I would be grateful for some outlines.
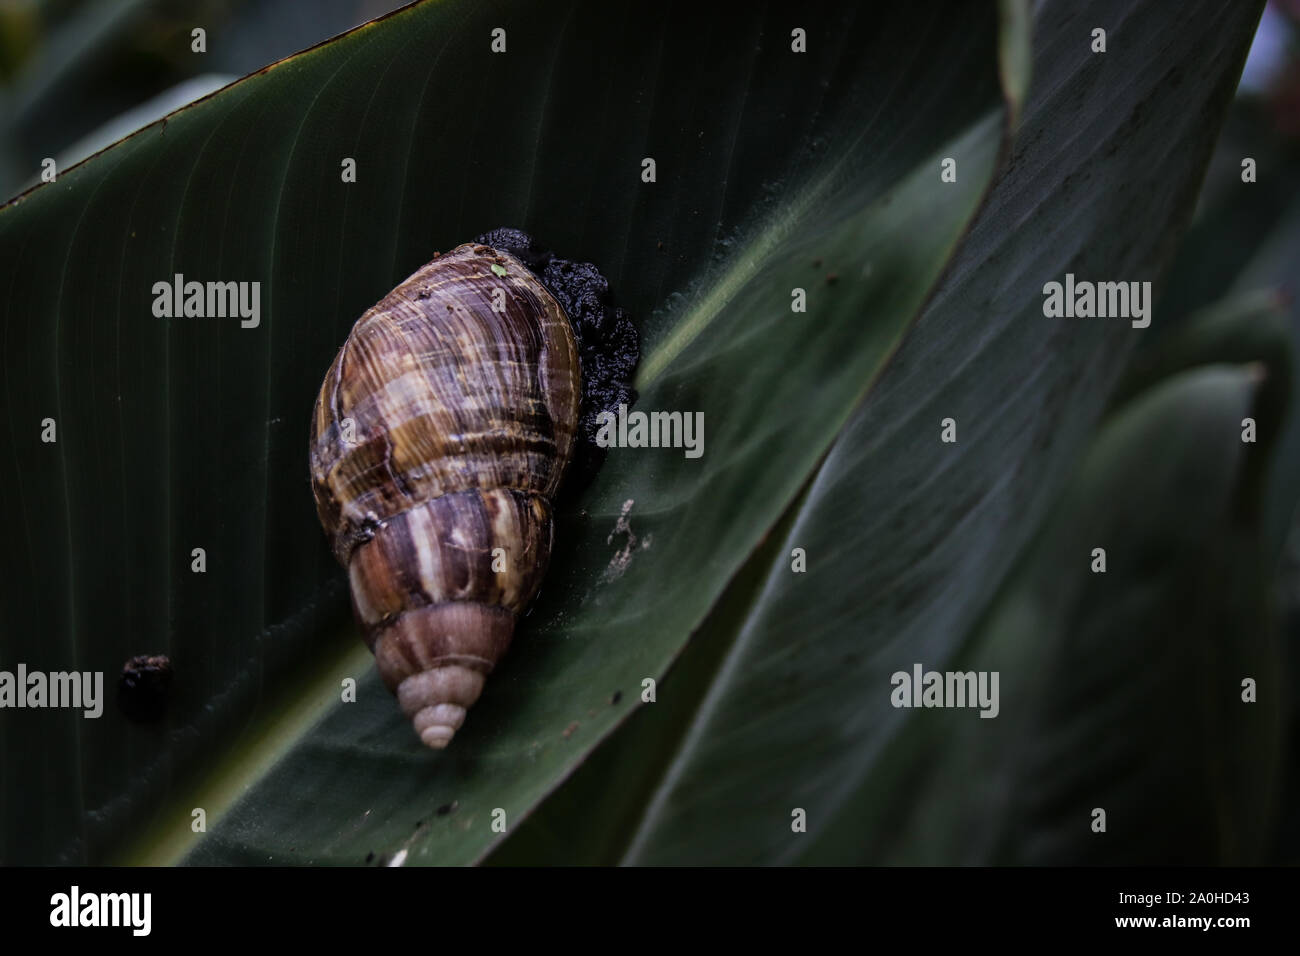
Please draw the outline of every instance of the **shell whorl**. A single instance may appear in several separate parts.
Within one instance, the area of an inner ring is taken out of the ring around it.
[[[413,274],[359,319],[326,375],[312,420],[311,467],[318,513],[340,563],[347,567],[355,612],[383,679],[427,746],[446,746],[510,642],[517,616],[536,595],[549,558],[552,538],[551,505],[573,451],[581,395],[578,353],[566,314],[544,286],[513,255],[469,243],[435,259]]]

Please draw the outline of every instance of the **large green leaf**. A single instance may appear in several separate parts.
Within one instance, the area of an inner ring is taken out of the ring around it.
[[[119,860],[174,860],[192,840],[190,809],[206,809],[212,830],[193,850],[194,861],[458,861],[477,857],[496,839],[488,814],[500,806],[512,825],[558,784],[632,707],[643,678],[661,676],[825,453],[931,290],[992,177],[1002,132],[994,4],[867,13],[829,7],[793,16],[775,4],[738,19],[715,9],[616,9],[592,2],[524,5],[443,0],[413,6],[255,75],[157,123],[1,210],[5,417],[0,487],[17,515],[3,558],[3,659],[45,669],[115,670],[132,653],[168,652],[178,668],[172,714],[162,727],[132,727],[112,710],[97,722],[50,710],[14,712],[0,727],[4,774],[5,862],[99,861],[125,841]],[[306,422],[322,373],[356,315],[432,254],[498,224],[520,224],[566,255],[596,260],[644,331],[640,407],[703,412],[707,444],[700,460],[670,449],[616,451],[585,496],[558,517],[556,556],[541,600],[450,751],[434,755],[421,747],[347,634],[343,587],[316,523],[306,476]],[[153,283],[173,276],[262,282],[262,321],[155,319],[151,313]],[[1023,76],[1023,14],[1000,38],[1013,99]],[[338,703],[341,675],[361,678],[358,703]],[[507,28],[508,53],[490,53],[491,30]],[[957,160],[957,183],[940,183],[941,158]],[[40,442],[42,418],[57,419],[58,443]],[[342,158],[357,158],[358,182],[340,182]],[[809,312],[790,312],[794,287],[807,288]],[[206,548],[207,573],[190,573],[193,547]],[[807,30],[808,53],[791,52],[794,26]],[[640,180],[645,156],[657,160],[657,183]]]
[[[1084,279],[1157,279],[1182,233],[1261,6],[1116,2],[1091,5],[1085,19],[1070,2],[1048,2],[1037,12],[1032,90],[1010,162],[930,305],[832,450],[779,544],[757,559],[663,685],[671,702],[644,709],[493,857],[502,862],[555,859],[643,862],[847,862],[992,860],[986,838],[994,811],[962,831],[952,802],[942,845],[901,827],[911,803],[942,798],[927,788],[950,782],[926,763],[941,758],[914,727],[932,714],[890,707],[891,675],[919,663],[940,671],[958,663],[987,606],[1075,466],[1139,331],[1123,320],[1047,319],[1042,314],[1042,283],[1071,272]],[[1097,24],[1110,34],[1110,53],[1093,55],[1088,39]],[[940,442],[941,420],[957,421],[958,443]],[[808,573],[791,573],[792,549],[806,549]],[[791,832],[793,809],[807,812],[807,833]],[[963,710],[951,719],[995,725]]]
[[[1267,554],[1279,556],[1276,569],[1265,567],[1265,573],[1275,578],[1280,618],[1285,623],[1282,688],[1294,688],[1300,678],[1300,560],[1300,510],[1300,390],[1292,387],[1284,410],[1270,404],[1267,398],[1285,394],[1284,382],[1295,375],[1275,360],[1279,351],[1289,352],[1292,371],[1300,354],[1300,298],[1295,295],[1296,262],[1300,261],[1300,204],[1293,192],[1300,170],[1300,140],[1286,136],[1276,111],[1283,101],[1237,95],[1212,161],[1194,224],[1172,270],[1160,309],[1171,315],[1188,314],[1186,320],[1169,323],[1136,354],[1126,379],[1138,386],[1162,365],[1186,367],[1226,360],[1262,362],[1266,373],[1258,421],[1261,437],[1277,445],[1251,477],[1265,495],[1263,523]],[[1289,752],[1282,762],[1280,806],[1294,805],[1300,797],[1300,703],[1290,692],[1285,703]],[[1269,862],[1292,863],[1300,858],[1300,819],[1282,815]],[[1259,169],[1256,182],[1243,182],[1242,157],[1254,158]],[[1225,298],[1209,308],[1199,308],[1208,298]]]
[[[1283,135],[1274,101],[1238,95],[1212,159],[1194,224],[1172,267],[1159,306],[1164,321],[1141,344],[1113,402],[1120,400],[1176,368],[1217,361],[1264,361],[1271,376],[1265,387],[1273,394],[1284,394],[1289,368],[1280,353],[1300,356],[1300,296],[1296,286],[1297,264],[1300,260],[1300,203],[1293,188],[1300,174],[1300,139]],[[1268,463],[1266,532],[1271,553],[1280,553],[1300,496],[1300,392],[1290,388],[1287,406],[1261,420],[1261,426],[1278,437],[1279,449]],[[1246,156],[1257,162],[1256,179],[1243,182],[1242,161]]]
[[[884,761],[898,777],[918,782],[914,800],[891,803],[895,827],[887,850],[900,858],[933,862],[960,858],[980,862],[1071,864],[1250,864],[1263,860],[1276,809],[1280,719],[1286,694],[1270,599],[1260,502],[1249,458],[1265,454],[1266,444],[1242,442],[1242,418],[1257,414],[1263,366],[1210,365],[1175,375],[1136,397],[1109,420],[1052,512],[1052,517],[960,661],[961,669],[1000,672],[1001,714],[991,722],[948,710],[927,713],[897,740]],[[1105,573],[1094,573],[1094,547],[1106,549]],[[1257,682],[1257,701],[1243,701],[1243,680]],[[1092,831],[1097,808],[1106,811],[1105,834]]]
[[[1284,350],[1291,356],[1291,365],[1279,368],[1280,361],[1273,361],[1274,394],[1280,394],[1278,386],[1285,375],[1286,384],[1294,384],[1296,362],[1300,360],[1300,294],[1296,281],[1296,265],[1300,260],[1300,199],[1292,199],[1277,226],[1260,245],[1252,259],[1237,278],[1233,291],[1240,297],[1263,294],[1282,309],[1283,315],[1269,326],[1275,331],[1271,349],[1251,357],[1264,360]],[[1267,514],[1265,523],[1271,554],[1279,555],[1285,542],[1285,536],[1297,518],[1297,508],[1300,504],[1300,391],[1291,386],[1284,405],[1275,409],[1273,421],[1267,423],[1271,432],[1278,432],[1278,451],[1267,477]]]

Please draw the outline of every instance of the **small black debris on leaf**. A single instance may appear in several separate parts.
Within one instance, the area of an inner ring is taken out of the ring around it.
[[[158,721],[166,714],[173,677],[172,663],[166,655],[138,655],[129,659],[124,665],[118,681],[118,705],[121,712],[130,720],[141,723]]]
[[[475,241],[516,256],[536,276],[555,298],[569,318],[580,355],[583,388],[576,445],[572,464],[564,485],[565,494],[572,495],[588,485],[605,459],[606,449],[596,444],[601,412],[616,413],[620,404],[633,405],[637,395],[631,384],[640,355],[639,333],[624,309],[615,305],[607,281],[594,264],[564,259],[537,244],[531,235],[514,228],[498,228],[480,235]]]

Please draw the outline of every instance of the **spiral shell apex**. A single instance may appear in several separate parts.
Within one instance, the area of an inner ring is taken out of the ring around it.
[[[573,453],[582,397],[579,352],[567,314],[541,281],[510,251],[468,243],[436,258],[405,280],[358,320],[324,378],[312,422],[310,465],[318,513],[338,559],[348,572],[354,611],[382,678],[426,745],[440,749],[450,742],[512,639],[517,618],[537,593],[552,550],[553,502]]]

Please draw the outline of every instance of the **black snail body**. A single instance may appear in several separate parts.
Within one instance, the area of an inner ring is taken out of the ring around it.
[[[604,452],[595,446],[596,416],[632,399],[630,381],[638,356],[637,333],[623,311],[608,304],[608,285],[592,264],[567,262],[537,248],[527,233],[499,228],[432,260],[360,317],[326,375],[313,416],[310,461],[318,513],[340,563],[348,570],[355,615],[376,658],[378,670],[425,744],[440,749],[449,743],[512,638],[516,620],[537,593],[552,549],[554,501],[571,468],[570,485],[590,479]]]

